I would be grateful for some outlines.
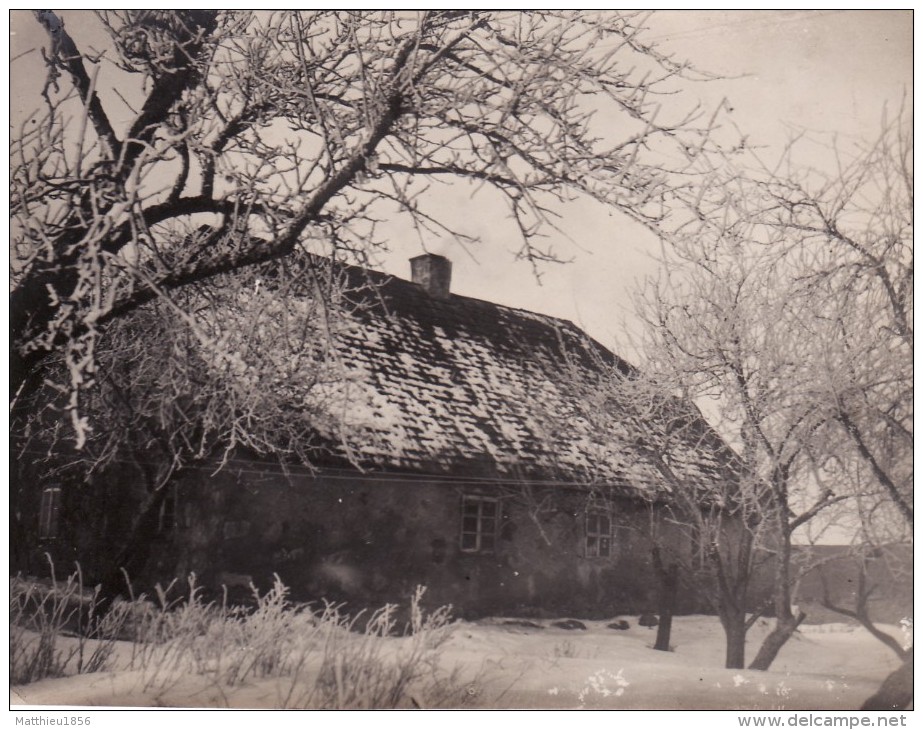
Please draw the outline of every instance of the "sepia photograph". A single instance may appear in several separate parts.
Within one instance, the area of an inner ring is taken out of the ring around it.
[[[149,717],[155,710],[561,710],[708,711],[734,727],[769,724],[903,726],[913,705],[913,10],[188,10],[9,10],[10,247],[9,702],[17,724],[45,724],[65,707],[70,725],[108,707]],[[645,723],[645,712],[625,715],[630,728]]]

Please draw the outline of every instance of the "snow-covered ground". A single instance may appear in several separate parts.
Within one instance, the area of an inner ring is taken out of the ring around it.
[[[724,637],[715,617],[689,616],[675,618],[671,652],[653,651],[655,630],[642,627],[631,617],[629,630],[619,631],[607,628],[608,621],[584,622],[588,630],[567,630],[550,626],[551,621],[535,621],[542,629],[500,619],[457,623],[439,658],[443,669],[458,668],[463,700],[459,704],[466,707],[531,708],[856,710],[899,662],[892,652],[859,627],[845,624],[805,625],[786,645],[769,672],[723,669]],[[299,695],[298,682],[290,677],[251,680],[230,688],[205,675],[153,674],[151,670],[130,672],[117,670],[48,680],[10,688],[12,705],[52,705],[271,708],[290,706]],[[762,619],[748,635],[748,660],[772,624]],[[130,645],[118,646],[114,664],[125,666]],[[399,643],[407,639],[388,638],[377,641]]]

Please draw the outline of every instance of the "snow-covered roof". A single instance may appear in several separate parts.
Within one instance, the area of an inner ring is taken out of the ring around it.
[[[455,294],[442,298],[430,296],[419,284],[356,267],[342,267],[356,284],[351,297],[353,306],[338,328],[334,341],[343,376],[336,385],[338,417],[345,427],[330,446],[364,468],[423,474],[466,475],[578,485],[619,487],[624,490],[662,493],[667,488],[657,470],[632,445],[641,436],[607,407],[590,404],[594,386],[615,371],[629,377],[634,369],[568,321]],[[678,449],[684,474],[704,486],[718,475],[718,461],[691,449]]]

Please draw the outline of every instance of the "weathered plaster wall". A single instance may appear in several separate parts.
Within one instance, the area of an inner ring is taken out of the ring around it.
[[[48,575],[51,571],[50,559],[55,575],[61,578],[71,574],[79,564],[88,585],[102,578],[101,571],[112,562],[124,542],[146,493],[143,480],[136,471],[127,466],[114,466],[90,480],[58,479],[44,483],[37,475],[33,465],[20,461],[11,468],[10,522],[11,571],[34,575]],[[39,533],[39,516],[42,492],[45,487],[60,487],[61,495],[57,534],[53,539],[45,539]],[[176,556],[172,543],[172,533],[166,532],[156,537],[151,547],[153,573],[166,568],[172,570]]]
[[[184,489],[178,537],[181,573],[194,571],[210,584],[230,583],[241,591],[249,577],[265,589],[277,573],[291,589],[294,599],[309,600],[324,597],[357,605],[379,605],[386,601],[405,601],[417,584],[426,585],[431,603],[452,603],[460,614],[470,616],[494,613],[604,617],[655,609],[657,584],[652,569],[647,529],[650,513],[628,499],[615,504],[613,551],[609,558],[585,558],[585,493],[561,492],[554,511],[544,512],[535,522],[516,500],[505,500],[497,549],[492,553],[462,552],[459,542],[462,494],[474,492],[455,484],[368,478],[283,476],[226,471]]]

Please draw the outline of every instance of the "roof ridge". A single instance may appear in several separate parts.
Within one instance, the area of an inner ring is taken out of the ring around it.
[[[517,315],[524,315],[541,321],[550,326],[558,326],[562,329],[567,330],[603,351],[620,363],[628,370],[636,370],[635,366],[630,363],[613,349],[600,342],[579,325],[570,319],[524,308],[501,303],[491,300],[450,291],[448,301],[457,300],[464,300],[504,310]],[[425,295],[425,292],[420,285],[405,277],[370,267],[335,260],[331,258],[331,262],[337,265],[348,267],[364,274],[371,274],[384,278],[384,283],[396,282],[400,285],[410,285]]]
[[[562,323],[582,333],[587,334],[582,328],[569,319],[506,304],[465,294],[450,291],[449,297],[468,300],[502,308],[514,312],[520,312],[534,316]],[[356,269],[362,272],[369,273],[388,278],[403,283],[419,287],[420,285],[405,277],[375,268],[329,259],[335,264]]]

